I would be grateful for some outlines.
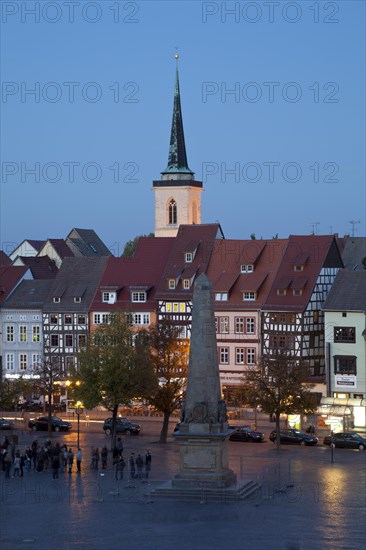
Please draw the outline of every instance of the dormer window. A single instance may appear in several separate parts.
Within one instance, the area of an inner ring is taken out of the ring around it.
[[[293,295],[296,296],[301,296],[302,294],[302,290],[300,289],[294,289],[293,291]]]
[[[185,262],[187,263],[191,263],[193,260],[193,254],[191,252],[187,252],[186,254],[185,252]]]
[[[277,295],[281,296],[285,296],[286,294],[286,289],[277,289]]]
[[[53,297],[53,302],[56,303],[60,303],[61,299],[60,297]]]
[[[304,268],[304,265],[302,264],[298,264],[294,265],[294,271],[298,272],[302,272]]]
[[[190,279],[183,279],[183,289],[189,289],[190,287]]]
[[[77,303],[81,303],[81,297],[79,296],[75,296],[74,298],[74,302]]]
[[[103,292],[102,295],[102,302],[107,303],[109,302],[110,297],[110,293],[108,292]]]
[[[131,301],[134,302],[146,302],[147,300],[146,292],[132,292],[131,295]]]
[[[253,264],[242,264],[241,267],[241,273],[252,273],[254,271],[254,267]]]
[[[169,279],[168,282],[168,288],[171,289],[175,289],[176,287],[176,283],[175,279]]]
[[[255,301],[256,299],[256,292],[250,291],[244,291],[243,294],[243,301]]]
[[[228,293],[226,292],[219,292],[215,293],[215,300],[218,301],[227,301],[228,299]]]

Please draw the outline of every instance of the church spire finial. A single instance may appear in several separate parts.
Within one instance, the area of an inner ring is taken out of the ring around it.
[[[170,179],[173,174],[178,174],[186,178],[193,179],[194,174],[190,169],[188,165],[186,151],[184,135],[180,96],[178,64],[179,55],[177,51],[175,54],[176,64],[176,75],[174,93],[174,99],[172,123],[171,132],[168,162],[167,168],[162,172],[162,176]]]

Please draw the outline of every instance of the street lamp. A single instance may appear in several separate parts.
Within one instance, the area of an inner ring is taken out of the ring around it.
[[[84,408],[83,404],[81,401],[77,401],[75,405],[75,411],[77,415],[77,448],[79,449],[80,429],[80,416],[83,412]]]

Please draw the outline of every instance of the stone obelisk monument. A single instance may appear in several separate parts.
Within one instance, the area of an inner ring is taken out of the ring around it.
[[[201,274],[194,285],[192,326],[186,399],[182,408],[182,414],[179,432],[175,432],[176,439],[180,446],[180,471],[172,480],[172,488],[181,489],[198,489],[202,487],[216,489],[226,488],[233,485],[236,480],[235,474],[228,466],[228,457],[227,440],[232,431],[228,427],[225,401],[222,399],[221,392],[218,361],[213,298],[211,282],[205,274]]]

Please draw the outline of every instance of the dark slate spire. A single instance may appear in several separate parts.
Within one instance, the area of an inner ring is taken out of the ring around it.
[[[185,143],[181,108],[179,82],[178,65],[179,54],[176,54],[175,57],[177,61],[176,70],[176,76],[174,94],[174,101],[172,123],[168,162],[167,168],[161,173],[168,178],[173,174],[185,175],[187,180],[187,175],[191,177],[188,179],[193,179],[194,174],[188,166]]]

